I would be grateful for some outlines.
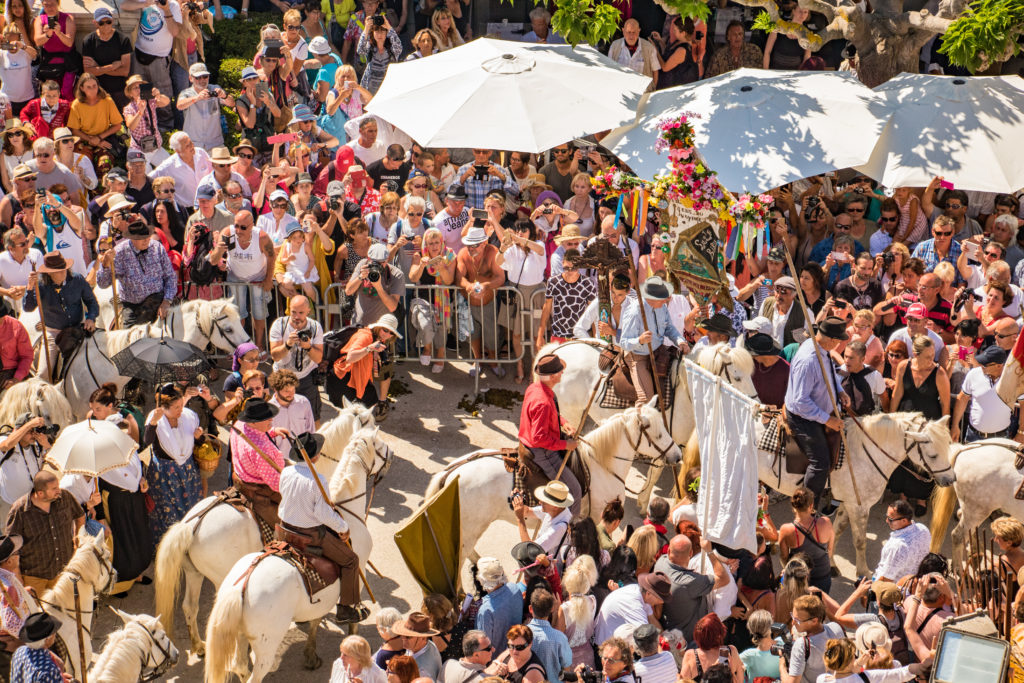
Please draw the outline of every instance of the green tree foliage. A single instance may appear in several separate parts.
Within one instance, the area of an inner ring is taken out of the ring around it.
[[[1024,32],[1024,3],[1020,0],[975,0],[949,27],[942,37],[942,44],[939,51],[948,56],[952,64],[968,69],[973,73],[986,70],[991,64],[1003,62],[1021,51],[1020,39]]]
[[[552,17],[552,28],[570,44],[574,46],[583,43],[595,46],[611,40],[620,26],[621,12],[602,0],[556,0],[556,10]],[[692,18],[706,20],[710,15],[710,10],[705,0],[658,0],[658,4],[670,13]],[[534,0],[534,5],[546,5],[546,0]]]

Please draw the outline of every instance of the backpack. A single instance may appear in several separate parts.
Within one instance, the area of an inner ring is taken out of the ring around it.
[[[909,645],[905,633],[905,614],[900,606],[896,605],[895,611],[898,623],[895,628],[890,625],[884,616],[878,615],[879,622],[886,627],[888,635],[892,644],[890,651],[894,659],[899,661],[904,666],[917,661],[915,656]]]
[[[851,398],[850,411],[857,416],[863,416],[875,412],[876,406],[874,395],[870,385],[866,379],[867,374],[875,370],[867,365],[859,373],[850,372],[842,382],[843,389]]]
[[[213,235],[206,223],[198,222],[194,224],[195,233],[191,239],[191,243],[186,250],[191,255],[182,263],[187,275],[183,280],[199,286],[204,286],[216,281],[223,281],[227,274],[219,268],[210,263],[208,257],[213,247]]]
[[[356,331],[362,328],[362,326],[356,325],[349,325],[337,330],[332,330],[324,334],[324,350],[322,359],[319,365],[319,371],[324,374],[330,373],[335,363],[340,356],[342,350]]]

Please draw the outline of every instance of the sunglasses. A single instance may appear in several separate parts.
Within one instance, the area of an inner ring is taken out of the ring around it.
[[[476,651],[478,652],[490,652],[494,650],[495,649],[494,644],[490,645],[485,648],[480,648]]]
[[[294,30],[296,31],[300,29],[300,25],[286,25],[286,29],[289,30]]]
[[[836,223],[835,224],[835,228],[838,229],[845,230],[849,230],[852,228],[852,224]]]
[[[883,217],[879,217],[878,222],[883,222],[887,223],[892,222],[896,222],[898,221],[898,217],[887,217],[881,216]]]
[[[100,26],[109,26],[114,24],[112,23],[114,23],[112,19],[105,19],[98,22],[99,27]]]
[[[165,194],[175,194],[177,189],[173,188],[164,188],[157,191],[160,193]]]
[[[933,231],[934,236],[937,237],[948,237],[953,235],[953,231]]]
[[[906,355],[902,353],[894,352],[889,352],[888,354],[887,352],[887,357],[897,359],[906,358]]]
[[[556,149],[552,151],[556,154],[567,154],[569,150],[567,149]]]
[[[12,243],[12,247],[14,247],[19,248],[28,246],[28,242],[27,241],[23,241],[21,242],[14,242]]]
[[[1010,333],[1004,334],[1000,333],[996,333],[995,337],[1002,338],[1009,338],[1017,336],[1017,333]]]
[[[889,517],[888,514],[885,518],[885,520],[889,523],[902,520],[907,518],[899,517]]]
[[[38,158],[49,158],[53,155],[51,153],[47,153],[43,152],[45,153],[36,153],[34,156]]]
[[[16,136],[23,136],[25,132],[18,130],[16,130],[9,133],[9,135]]]
[[[409,216],[420,217],[424,215],[424,212],[407,212],[407,216]]]
[[[855,208],[847,208],[847,212],[862,213],[864,213],[865,210],[862,208],[859,209]]]
[[[485,243],[479,243],[481,244],[467,245],[468,249],[472,251],[472,250],[476,250],[481,248],[484,244]]]
[[[240,152],[237,155],[238,157],[248,159],[253,159],[254,155],[250,153],[249,154]]]
[[[425,184],[414,184],[410,186],[414,189],[424,189],[428,186]]]
[[[950,203],[946,205],[945,209],[951,209],[955,210],[960,209],[965,207],[961,204],[957,203],[958,204]]]
[[[239,199],[243,197],[244,196],[240,191],[239,193],[229,194],[224,195],[228,198],[233,199]]]
[[[241,225],[236,223],[232,226],[237,230],[248,230],[252,228],[252,226],[250,225]]]
[[[530,646],[528,643],[516,644],[509,642],[507,644],[509,649],[519,652],[523,651]]]

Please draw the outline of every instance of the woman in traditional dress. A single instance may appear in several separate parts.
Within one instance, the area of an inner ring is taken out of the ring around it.
[[[184,407],[185,401],[198,394],[196,388],[190,388],[183,393],[174,383],[167,383],[158,388],[156,396],[157,407],[147,416],[143,441],[144,446],[152,446],[153,455],[146,473],[151,496],[155,505],[150,515],[154,543],[158,543],[167,529],[182,518],[201,498],[201,481],[198,468],[192,457],[195,440],[201,436],[202,432],[198,415],[190,409]]]

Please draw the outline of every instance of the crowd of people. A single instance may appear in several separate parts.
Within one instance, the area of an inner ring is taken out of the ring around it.
[[[114,12],[101,6],[93,14],[94,30],[78,41],[74,17],[45,0],[37,16],[25,0],[11,0],[0,23],[0,186],[0,297],[0,387],[6,389],[33,373],[56,383],[72,350],[105,319],[98,293],[117,286],[116,325],[125,327],[164,318],[175,302],[227,292],[254,340],[235,349],[222,390],[168,383],[155,387],[155,407],[145,413],[105,384],[89,396],[89,417],[115,422],[152,455],[99,477],[57,476],[42,465],[54,435],[45,420],[24,413],[0,439],[0,585],[0,674],[13,657],[10,681],[54,674],[53,624],[22,609],[26,588],[40,597],[71,559],[78,528],[111,530],[120,595],[145,577],[156,543],[207,491],[211,472],[196,455],[222,425],[230,425],[230,479],[271,527],[320,535],[326,556],[343,567],[339,620],[365,619],[344,519],[322,507],[306,465],[285,466],[299,441],[315,460],[323,400],[361,402],[384,421],[397,359],[410,359],[436,375],[460,372],[450,361],[469,358],[468,374],[528,383],[520,439],[550,479],[577,437],[561,431],[551,389],[560,377],[560,360],[534,356],[549,341],[604,338],[620,349],[638,405],[651,399],[662,358],[725,341],[751,352],[759,401],[785,411],[790,430],[809,460],[804,486],[792,498],[792,522],[760,517],[756,554],[712,546],[697,526],[695,485],[674,505],[655,497],[640,529],[622,528],[622,504],[610,502],[598,524],[577,516],[583,485],[570,473],[536,491],[537,508],[514,499],[522,536],[510,555],[522,570],[513,582],[502,569],[505,558],[481,558],[474,566],[475,588],[461,606],[434,594],[408,616],[386,607],[376,614],[380,650],[358,635],[344,639],[331,683],[604,680],[608,682],[819,680],[912,680],[930,662],[932,638],[957,605],[946,561],[928,552],[929,532],[920,522],[931,489],[901,467],[894,476],[881,563],[842,605],[831,597],[834,536],[829,516],[830,437],[841,424],[825,386],[850,414],[915,410],[934,420],[948,415],[954,441],[1006,437],[1024,443],[1019,409],[1000,402],[993,386],[1020,331],[1024,254],[1020,197],[961,191],[937,178],[925,188],[882,188],[865,176],[825,174],[774,190],[769,247],[727,262],[732,310],[692,298],[672,272],[656,208],[638,228],[631,206],[595,193],[590,179],[616,162],[592,142],[568,141],[538,155],[517,150],[428,148],[365,110],[393,63],[457,47],[472,37],[467,2],[364,0],[305,6],[274,0],[212,5],[217,18],[274,10],[237,83],[222,82],[203,62],[203,5],[172,0],[124,0],[119,9],[140,11],[138,35],[121,34]],[[856,70],[856,54],[829,48],[812,57],[785,31],[752,36],[722,8],[718,34],[702,21],[668,16],[653,2],[624,3],[620,37],[603,47],[613,61],[647,75],[658,90],[745,67]],[[590,247],[604,240],[635,265],[609,275],[609,316],[603,317]],[[1010,517],[991,524],[1009,573],[1024,567],[1024,525]],[[526,42],[562,43],[545,8],[531,10]],[[44,350],[36,353],[19,315],[37,312]],[[816,19],[790,0],[779,9],[807,27]],[[225,110],[237,113],[239,143],[227,146]],[[530,540],[528,517],[540,519],[540,534]],[[776,543],[783,563],[778,574],[770,550]]]

